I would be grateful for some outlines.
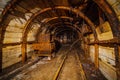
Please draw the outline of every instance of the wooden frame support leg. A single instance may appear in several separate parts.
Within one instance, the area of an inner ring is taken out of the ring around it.
[[[116,71],[117,75],[117,80],[120,80],[120,45],[116,44],[114,45],[115,49],[115,59],[116,65],[116,69],[117,73]]]
[[[21,46],[22,50],[22,61],[24,64],[27,59],[27,51],[26,53],[27,49],[27,45],[24,43],[22,43],[22,48]]]
[[[91,57],[90,56],[90,47],[87,43],[86,46],[86,48],[87,58]]]
[[[0,74],[2,71],[2,45],[0,43]]]
[[[118,73],[118,78],[120,78],[120,45],[118,45],[119,51],[119,61],[118,70],[119,68]]]
[[[2,35],[3,37],[2,32],[2,28],[0,28],[0,74],[2,71]]]
[[[85,56],[86,60],[89,56],[89,46],[88,48],[89,44],[88,46],[85,42],[84,45]]]
[[[95,59],[94,60],[95,64],[95,68],[98,69],[99,67],[99,45],[97,44],[95,44]]]

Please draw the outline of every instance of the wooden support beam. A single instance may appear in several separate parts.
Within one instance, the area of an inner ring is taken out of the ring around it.
[[[88,47],[88,43],[87,45],[88,41],[88,38],[86,37],[84,37],[84,44],[83,42],[84,46],[85,57],[87,60],[88,56],[88,50],[89,52]]]
[[[118,70],[117,75],[118,73],[118,78],[120,78],[120,45],[118,45],[119,53],[119,61]]]
[[[2,44],[0,42],[0,74],[2,71]]]
[[[7,5],[2,13],[2,15],[3,17],[12,6],[13,4],[14,6],[14,3],[18,0],[13,0],[11,1],[10,1],[8,5]]]
[[[6,43],[2,45],[2,47],[13,46],[20,45],[21,43],[22,42],[18,42],[14,43]]]
[[[85,42],[84,45],[85,57],[87,60],[88,56],[88,51],[87,44]]]
[[[95,38],[98,38],[97,35],[96,31],[95,26],[89,18],[83,13],[78,9],[71,9],[71,7],[59,6],[55,7],[53,8],[57,10],[61,9],[59,10],[63,9],[62,10],[70,11],[76,14],[77,14],[82,18],[90,25],[90,29],[91,29],[93,33]],[[31,26],[29,26],[32,21],[39,15],[40,15],[45,12],[53,10],[51,7],[47,7],[49,8],[45,8],[37,12],[33,15],[31,17],[27,22],[24,27],[22,40],[23,38],[27,38],[27,35],[30,30],[31,30]],[[46,22],[45,20],[44,24]],[[22,41],[24,41],[23,39]]]
[[[84,38],[85,42],[86,50],[86,57],[89,58],[90,56],[90,45],[86,44],[90,42],[90,39],[89,41],[88,36],[85,40]]]
[[[27,54],[26,50],[27,52],[27,47],[26,43],[22,43],[21,50],[22,48],[22,61],[24,64],[27,59]]]
[[[120,46],[118,44],[114,44],[115,50],[114,48],[115,52],[115,57],[116,69],[117,76],[117,80],[120,80]]]
[[[119,36],[120,38],[120,28],[119,30],[120,24],[116,14],[115,13],[115,12],[112,8],[108,3],[106,0],[93,0],[102,10],[105,14],[110,24],[112,32],[113,32],[113,36],[115,37]]]
[[[95,59],[94,60],[95,64],[95,68],[98,69],[99,67],[99,45],[97,44],[95,44]]]
[[[17,42],[13,43],[5,43],[1,46],[3,47],[12,46],[21,45],[23,43],[21,42]],[[31,44],[36,43],[35,41],[28,41],[27,44]]]
[[[90,55],[90,47],[91,46],[87,45],[87,54],[88,54],[87,56],[89,59]]]
[[[120,44],[120,39],[109,39],[111,40],[106,40],[96,41],[88,43],[88,45],[101,44]]]
[[[25,14],[25,13],[19,11],[14,9],[10,9],[9,12],[10,15],[17,17],[21,17],[25,19],[26,21]]]
[[[26,10],[26,13],[30,13],[35,14],[28,9],[24,7],[18,3],[17,2],[17,6],[21,7],[22,9]]]
[[[0,74],[2,71],[2,37],[1,39],[2,35],[2,28],[0,28]]]

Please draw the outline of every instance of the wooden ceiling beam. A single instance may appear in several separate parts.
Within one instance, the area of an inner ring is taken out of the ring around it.
[[[26,53],[27,45],[26,46],[27,39],[27,35],[31,28],[30,23],[39,15],[47,11],[49,11],[53,9],[50,7],[48,8],[46,8],[41,10],[37,12],[33,15],[31,17],[27,22],[25,26],[24,27],[23,33],[22,36],[22,58],[23,64],[25,62],[27,57]],[[86,21],[89,25],[90,26],[95,38],[95,41],[98,40],[97,34],[95,28],[95,27],[92,21],[86,16],[85,16],[84,12],[83,14],[79,9],[71,9],[70,7],[60,6],[56,6],[55,9],[59,9],[71,11],[77,14]]]
[[[95,39],[97,39],[97,35],[96,32],[95,27],[91,20],[80,11],[76,9],[71,9],[70,7],[60,6],[56,6],[55,9],[59,9],[68,10],[73,12],[77,14],[82,18],[91,26],[91,30],[93,31]],[[28,21],[25,26],[23,33],[23,39],[26,39],[24,38],[28,35],[26,34],[30,31],[27,31],[28,28],[30,28],[29,25],[34,18],[43,13],[47,11],[52,10],[51,6],[50,8],[46,8],[42,10],[39,11],[32,16]],[[23,40],[23,41],[24,41],[25,40]]]

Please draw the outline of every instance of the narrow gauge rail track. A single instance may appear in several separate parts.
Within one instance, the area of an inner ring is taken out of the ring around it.
[[[80,61],[79,56],[76,50],[76,49],[71,48],[73,47],[75,43],[73,43],[70,47],[68,51],[66,51],[66,52],[63,59],[60,64],[53,78],[53,80],[59,80],[64,69],[66,62],[68,59],[69,58],[70,60],[69,56],[72,52],[72,55],[74,52],[74,56],[73,56],[76,61],[75,62],[76,65],[79,66],[79,69],[76,70],[80,70],[78,72],[80,73],[80,77],[79,80],[87,80],[84,72]],[[71,50],[72,50],[72,51],[71,52]],[[72,74],[71,75],[72,77]]]

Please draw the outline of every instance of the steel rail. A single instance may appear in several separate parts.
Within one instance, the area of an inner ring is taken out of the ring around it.
[[[79,39],[77,40],[71,44],[70,48],[68,50],[65,54],[63,59],[60,64],[60,65],[57,70],[54,77],[53,76],[53,80],[58,80],[58,78],[60,74],[65,62],[67,58],[67,56],[69,53],[69,52],[75,44],[79,41],[81,40]],[[82,67],[81,63],[77,54],[76,52],[76,54],[77,60],[79,64],[81,70],[80,70],[83,76],[82,75],[82,80],[87,80],[85,76],[85,74]]]
[[[82,80],[87,80],[86,77],[85,72],[84,74],[83,68],[81,64],[81,62],[79,58],[79,56],[77,52],[75,52],[75,55],[79,65],[80,69],[80,71],[82,75],[81,78],[82,76]]]

